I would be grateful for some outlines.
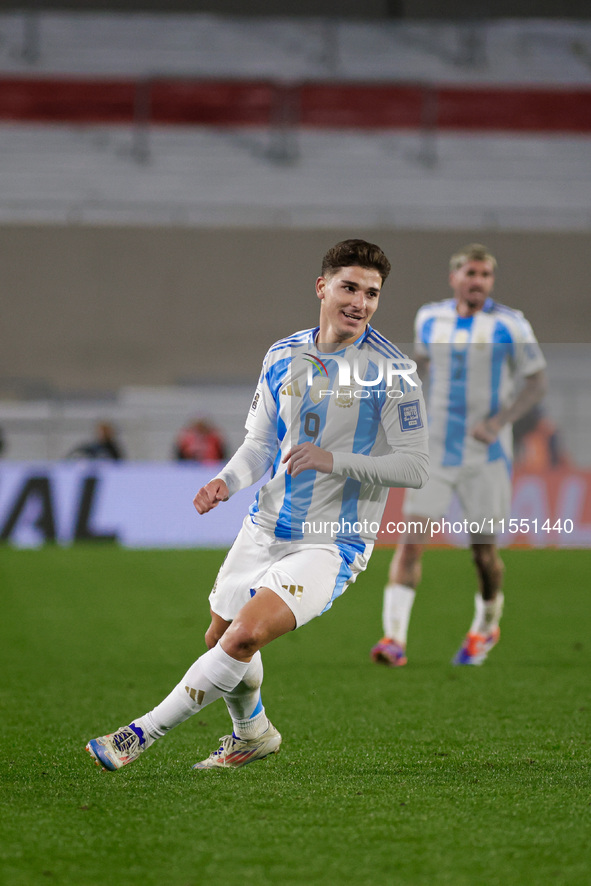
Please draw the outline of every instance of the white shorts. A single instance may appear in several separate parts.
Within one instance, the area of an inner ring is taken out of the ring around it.
[[[416,515],[438,521],[447,514],[454,492],[458,497],[466,520],[470,523],[475,522],[480,525],[482,535],[493,535],[498,532],[500,520],[507,520],[510,515],[511,497],[511,479],[508,467],[504,460],[500,459],[477,467],[472,466],[446,467],[437,466],[432,469],[427,484],[421,489],[407,489],[404,500],[402,511],[405,517]]]
[[[362,555],[347,547],[334,544],[296,543],[279,539],[255,525],[248,514],[235,541],[219,571],[209,598],[212,611],[227,621],[231,621],[260,587],[268,587],[281,597],[294,614],[297,628],[325,612],[367,566],[373,546],[368,545]]]

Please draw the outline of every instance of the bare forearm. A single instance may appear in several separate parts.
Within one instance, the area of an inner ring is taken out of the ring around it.
[[[493,443],[504,426],[515,421],[525,414],[543,398],[547,385],[545,372],[541,369],[539,372],[527,377],[524,386],[514,401],[495,414],[480,422],[472,428],[471,435],[476,439],[487,444]]]
[[[495,417],[501,427],[509,423],[513,423],[527,413],[544,397],[547,389],[547,382],[545,372],[541,370],[525,380],[524,386],[512,404],[500,410]]]
[[[230,496],[239,490],[245,488],[260,479],[272,464],[274,454],[271,445],[249,433],[246,437],[244,442],[227,464],[218,475],[226,484]]]

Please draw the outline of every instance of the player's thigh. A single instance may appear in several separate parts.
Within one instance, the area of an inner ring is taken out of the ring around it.
[[[486,536],[491,537],[497,534],[500,528],[500,521],[507,520],[510,514],[511,498],[511,481],[509,469],[505,461],[501,459],[484,464],[476,471],[468,472],[460,478],[457,489],[459,499],[472,536]]]
[[[342,556],[336,545],[308,545],[299,545],[276,561],[266,572],[261,580],[261,586],[272,589],[284,601],[291,610],[299,627],[326,611],[335,599],[340,596],[366,566],[369,555],[359,555],[353,558]]]
[[[271,538],[252,523],[248,515],[237,537],[220,568],[209,597],[211,610],[224,621],[231,622],[239,611],[253,596],[257,587],[262,585],[261,578],[272,563],[271,550],[272,552]]]

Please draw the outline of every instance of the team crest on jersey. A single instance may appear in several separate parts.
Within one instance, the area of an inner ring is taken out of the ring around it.
[[[336,391],[335,402],[338,407],[350,407],[354,400],[354,386],[348,386],[342,385]]]
[[[398,404],[400,422],[401,431],[406,431],[419,429],[423,427],[423,423],[420,408],[419,401],[416,400],[405,403]]]
[[[462,348],[466,347],[469,341],[470,336],[468,330],[464,329],[456,329],[453,340],[453,344],[456,349]]]

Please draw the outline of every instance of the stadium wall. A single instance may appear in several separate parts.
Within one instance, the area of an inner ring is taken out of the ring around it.
[[[419,304],[447,296],[447,263],[450,253],[472,239],[486,243],[499,259],[496,298],[525,312],[542,342],[591,342],[591,315],[588,309],[589,234],[484,231],[336,230],[159,228],[8,225],[0,228],[0,251],[3,273],[3,345],[0,351],[0,397],[6,380],[41,381],[47,388],[65,392],[113,391],[126,384],[161,385],[200,381],[256,381],[262,356],[272,342],[295,330],[317,324],[318,308],[313,286],[323,252],[338,239],[357,235],[379,242],[394,263],[384,294],[375,326],[400,346],[412,341],[412,322]]]

